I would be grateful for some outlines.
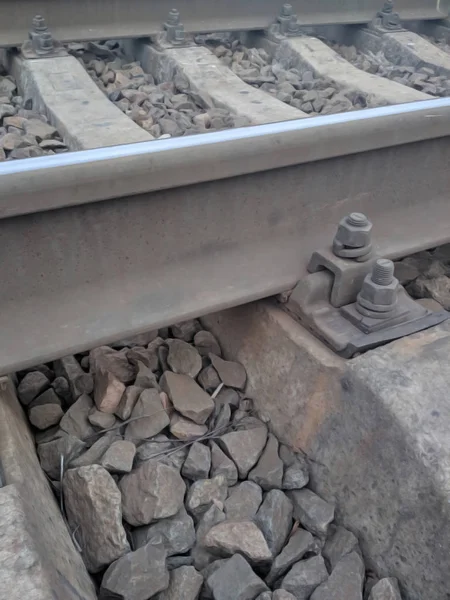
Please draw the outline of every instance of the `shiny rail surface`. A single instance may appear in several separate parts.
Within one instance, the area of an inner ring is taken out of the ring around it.
[[[184,0],[170,1],[162,0],[42,0],[1,0],[0,5],[0,47],[20,45],[27,38],[33,16],[40,14],[45,17],[54,37],[60,41],[91,40],[148,36],[160,32],[171,8],[177,7],[186,31],[199,32],[264,29],[274,21],[282,5],[282,0]],[[290,0],[302,25],[368,23],[382,7],[383,0]],[[404,20],[441,19],[449,15],[449,0],[396,0],[395,7]]]
[[[375,242],[383,254],[392,258],[450,240],[450,98],[200,135],[0,164],[0,244],[1,252],[0,373],[4,373],[170,323],[264,297],[292,287],[303,274],[312,251],[329,243],[339,219],[353,209],[367,213],[373,222]]]

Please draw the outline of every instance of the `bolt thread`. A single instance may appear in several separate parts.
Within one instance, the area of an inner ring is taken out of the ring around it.
[[[394,263],[387,259],[378,259],[375,264],[372,271],[371,278],[373,282],[379,285],[389,285],[393,281],[394,275]]]
[[[180,18],[179,11],[176,9],[174,8],[170,10],[167,22],[172,25],[177,25],[179,22],[179,16]]]
[[[282,7],[281,12],[281,16],[287,17],[288,16],[292,15],[293,8],[291,4],[287,3],[285,3]]]
[[[33,18],[32,23],[33,29],[36,31],[41,31],[47,29],[46,23],[44,18],[39,15],[37,15]]]
[[[363,214],[354,212],[347,216],[346,219],[349,224],[356,227],[363,227],[368,225],[369,221],[367,217]]]

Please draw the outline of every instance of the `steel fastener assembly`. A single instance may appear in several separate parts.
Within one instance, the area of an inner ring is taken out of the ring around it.
[[[361,290],[357,297],[356,309],[365,316],[370,316],[374,318],[386,318],[390,316],[396,305],[397,301],[397,294],[399,287],[398,279],[394,277],[394,263],[387,259],[378,259],[375,264],[371,273],[365,277]]]
[[[355,212],[345,217],[340,221],[333,243],[333,251],[335,255],[344,258],[360,258],[370,254],[371,250],[371,238],[372,224],[364,214]]]
[[[185,34],[184,27],[180,20],[180,12],[174,8],[170,10],[167,20],[164,24],[164,28],[166,31],[167,41],[173,44],[182,44],[185,40]]]

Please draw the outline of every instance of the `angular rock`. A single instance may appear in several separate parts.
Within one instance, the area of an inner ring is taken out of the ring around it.
[[[193,443],[190,448],[190,449],[181,471],[183,476],[193,481],[200,479],[208,479],[211,466],[211,453],[208,447],[198,442]]]
[[[228,486],[233,486],[237,483],[238,477],[238,473],[237,468],[233,461],[226,455],[214,441],[210,441],[211,457],[211,476],[212,478],[218,475],[222,475],[225,476]]]
[[[119,486],[122,496],[123,514],[126,521],[131,525],[136,526],[148,524],[155,520],[170,517],[176,514],[182,508],[185,491],[185,484],[179,473],[175,468],[158,461],[148,460],[121,479]]]
[[[423,276],[418,277],[415,281],[408,286],[408,291],[410,291],[414,297],[424,298],[423,297],[435,299],[445,310],[450,310],[450,278],[444,275],[432,279],[428,279]]]
[[[280,578],[296,563],[302,559],[305,554],[312,551],[316,542],[310,532],[302,529],[297,529],[289,539],[286,545],[274,560],[271,566],[269,573],[266,578],[267,584],[271,586]]]
[[[54,426],[46,430],[35,431],[35,441],[37,445],[48,442],[53,441],[58,438],[66,435],[58,426]]]
[[[224,503],[224,510],[229,520],[253,520],[262,502],[262,489],[256,483],[248,481],[244,481],[233,488],[229,488],[229,496]]]
[[[128,473],[132,470],[134,457],[136,452],[136,447],[131,441],[121,440],[112,443],[110,447],[106,451],[101,460],[101,464],[108,472],[121,474]]]
[[[88,418],[89,413],[93,407],[93,403],[91,399],[87,394],[83,394],[76,401],[67,411],[62,418],[60,422],[60,426],[63,431],[80,439],[85,440],[94,435],[96,431],[89,421]]]
[[[272,600],[273,595],[272,592],[266,591],[268,592],[264,592],[258,596],[256,600]]]
[[[61,454],[64,458],[64,464],[67,465],[74,459],[81,454],[86,447],[86,444],[76,437],[62,433],[64,434],[49,442],[39,444],[37,449],[42,469],[46,472],[49,477],[54,480],[59,480],[60,476],[61,462]]]
[[[384,578],[374,585],[370,593],[368,600],[402,600],[399,588],[397,578]]]
[[[59,404],[43,404],[31,408],[29,412],[29,419],[32,424],[39,429],[43,430],[59,423],[64,414],[63,410]]]
[[[165,340],[162,335],[159,335],[151,341],[147,346],[148,350],[158,354],[158,349],[166,343]],[[158,368],[159,370],[159,365]]]
[[[281,458],[285,466],[285,468],[282,485],[282,489],[300,489],[307,485],[309,478],[309,470],[306,458],[301,453],[294,453],[287,445],[280,445],[279,452]]]
[[[206,425],[198,425],[192,421],[183,417],[176,413],[174,413],[170,422],[170,431],[173,436],[181,440],[189,440],[203,436],[209,431]]]
[[[100,429],[100,430],[112,428],[116,423],[116,417],[111,414],[102,412],[93,407],[90,411],[88,415],[88,419],[91,425]]]
[[[228,491],[225,477],[220,475],[210,479],[199,480],[193,483],[189,490],[186,501],[186,507],[189,513],[193,515],[195,519],[199,519],[210,507],[213,503],[218,501],[223,503],[227,496]]]
[[[194,545],[196,540],[194,524],[192,517],[188,515],[183,505],[179,512],[172,517],[160,520],[154,524],[135,528],[132,533],[134,547],[138,548],[150,542],[162,545],[166,551],[168,556],[187,553]]]
[[[130,349],[127,353],[127,357],[129,362],[137,369],[140,362],[146,367],[152,371],[157,371],[159,367],[159,361],[158,356],[156,350],[154,350],[138,347]]]
[[[201,328],[199,322],[194,319],[187,321],[178,323],[171,326],[172,334],[174,338],[181,339],[187,342],[191,342],[193,340],[194,336]]]
[[[265,491],[281,488],[283,476],[284,465],[278,454],[278,440],[271,434],[269,434],[266,446],[257,464],[248,475],[248,479],[258,484]]]
[[[193,566],[182,566],[171,571],[169,587],[158,596],[158,600],[197,600],[203,583],[203,577]]]
[[[202,367],[202,360],[200,355],[196,349],[191,345],[184,341],[179,339],[175,339],[170,342],[167,362],[169,366],[174,373],[187,375],[192,378],[196,378]]]
[[[230,408],[238,408],[240,399],[239,394],[235,389],[223,387],[215,398],[215,402],[216,406],[221,405],[230,405]]]
[[[96,464],[100,465],[103,456],[111,444],[122,439],[122,438],[118,430],[108,432],[102,436],[86,451],[70,462],[70,466],[74,468]]]
[[[221,433],[225,432],[230,423],[231,417],[231,409],[230,405],[219,405],[218,409],[218,413],[214,421],[214,425],[212,428],[218,432],[216,433],[222,432]],[[215,409],[215,413],[217,412]]]
[[[362,593],[364,582],[365,569],[362,561],[358,554],[354,552],[345,556],[336,566],[327,580],[314,590],[310,600],[362,600]]]
[[[227,520],[214,526],[213,526],[205,536],[202,544],[213,553],[223,557],[232,556],[237,553],[243,555],[248,562],[253,565],[267,564],[272,559],[272,554],[260,529],[251,521],[231,521]]]
[[[68,404],[73,401],[69,383],[64,377],[56,377],[52,383],[52,387],[58,396]]]
[[[113,598],[117,600],[147,600],[168,587],[169,583],[169,574],[166,564],[166,553],[162,548],[149,544],[137,550],[124,555],[109,566],[103,577],[100,591],[99,600],[109,600]]]
[[[288,492],[288,496],[292,501],[294,508],[294,518],[298,520],[303,527],[315,535],[324,537],[327,533],[328,527],[334,517],[334,506],[321,498],[308,489],[301,489]]]
[[[128,386],[125,390],[115,411],[115,415],[117,415],[120,419],[124,420],[128,420],[130,417],[133,409],[140,395],[144,388],[136,386]]]
[[[119,381],[125,384],[130,384],[135,380],[136,370],[128,361],[127,356],[127,349],[117,351],[107,346],[101,346],[90,351],[89,358],[90,372],[93,373],[100,369],[111,372]]]
[[[286,590],[294,595],[297,600],[308,600],[315,589],[328,579],[328,573],[322,556],[314,556],[314,557],[298,562],[294,565],[283,579],[281,584],[281,588]],[[326,597],[331,600],[332,596]]]
[[[29,119],[24,123],[24,127],[27,134],[33,135],[37,140],[39,142],[56,137],[57,135],[57,130],[52,126],[38,119]]]
[[[204,424],[214,409],[214,402],[206,392],[192,379],[186,375],[173,373],[166,371],[161,378],[160,383],[162,390],[167,393],[176,410],[185,417],[200,425]]]
[[[307,485],[309,481],[309,470],[306,461],[303,461],[300,459],[290,466],[285,469],[285,470],[281,487],[285,490],[291,490],[300,489]]]
[[[134,385],[138,387],[146,389],[149,388],[154,388],[160,392],[160,387],[156,378],[156,376],[151,369],[142,363],[143,362],[138,361],[137,365],[138,369]]]
[[[245,369],[240,363],[224,360],[214,354],[210,353],[209,357],[213,366],[216,370],[221,380],[225,386],[243,390],[245,387],[247,377]]]
[[[167,363],[168,349],[166,346],[160,346],[157,352],[160,365],[162,372],[169,371],[169,367]]]
[[[219,506],[220,502],[216,501],[202,516],[198,523],[196,531],[196,543],[191,552],[194,566],[199,570],[206,568],[210,563],[215,561],[217,557],[207,550],[204,545],[204,539],[209,530],[215,525],[224,521],[226,517],[224,513]]]
[[[241,430],[228,433],[220,437],[218,441],[219,445],[229,457],[233,460],[237,467],[241,479],[245,479],[252,468],[257,462],[265,446],[267,438],[267,429],[266,425],[257,419],[252,417],[245,417],[240,422]]]
[[[133,409],[131,416],[132,421],[126,426],[125,435],[125,439],[138,443],[143,440],[153,437],[159,433],[170,424],[169,416],[163,407],[159,393],[156,389],[145,389],[140,395]]]
[[[52,388],[48,389],[31,401],[28,407],[30,409],[34,407],[51,404],[61,406],[61,401],[60,399]]]
[[[136,455],[138,462],[142,462],[148,460],[152,458],[156,458],[154,455],[173,449],[175,446],[172,442],[165,434],[160,434],[138,446],[137,450]]]
[[[125,386],[112,372],[101,369],[95,371],[95,389],[94,398],[96,406],[100,411],[108,413],[115,413],[125,390]]]
[[[85,373],[74,356],[68,356],[54,362],[54,366],[55,372],[58,377],[63,377],[68,381],[73,401],[77,400],[82,394],[91,394],[93,390],[93,378],[91,374]]]
[[[197,378],[200,385],[206,392],[211,393],[215,391],[221,383],[220,379],[217,372],[212,365],[210,365],[202,369]]]
[[[342,527],[337,526],[333,534],[325,543],[322,554],[329,563],[331,567],[332,571],[337,563],[346,555],[354,551],[360,554],[358,540],[352,532]]]
[[[292,524],[293,508],[292,503],[284,493],[280,490],[272,490],[267,493],[263,502],[256,515],[255,520],[256,523],[263,533],[271,552],[273,556],[277,556],[284,545],[292,528]]]
[[[50,381],[44,374],[38,371],[34,371],[25,375],[17,388],[17,392],[20,400],[23,405],[28,406],[31,402],[35,398],[50,386]]]
[[[201,330],[196,333],[194,337],[194,344],[201,356],[207,356],[211,353],[217,356],[221,357],[221,351],[220,346],[213,334],[205,330]]]
[[[254,572],[246,560],[241,555],[236,554],[222,565],[208,577],[207,583],[213,594],[214,600],[252,600],[263,592],[267,591],[267,587],[264,583]]]
[[[83,558],[89,572],[94,573],[98,572],[131,550],[122,523],[121,498],[120,493],[111,475],[102,467],[97,464],[66,471],[63,481],[64,498],[68,521],[72,531],[77,531],[77,540],[81,547]]]
[[[204,583],[201,595],[201,600],[214,600],[213,596],[213,592],[211,588],[208,583],[209,577],[225,564],[226,564],[229,559],[217,559],[207,565],[205,568],[201,569],[201,573],[204,578]]]

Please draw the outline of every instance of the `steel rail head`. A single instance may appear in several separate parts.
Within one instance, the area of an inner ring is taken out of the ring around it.
[[[119,39],[129,37],[144,37],[156,35],[161,31],[162,25],[166,20],[169,6],[165,0],[114,0],[114,10],[107,10],[105,15],[105,0],[63,0],[40,0],[39,7],[40,13],[49,16],[55,38],[63,42],[79,40]],[[183,17],[185,31],[191,33],[222,31],[264,30],[274,21],[281,4],[279,0],[210,0],[177,0],[176,8]],[[368,24],[379,9],[382,0],[347,0],[339,3],[328,0],[290,0],[293,13],[297,15],[302,26],[313,26],[333,24]],[[36,0],[1,0],[0,5],[0,45],[4,47],[21,45],[28,35],[30,16],[35,13]],[[448,14],[448,0],[396,0],[403,20],[434,19],[446,18]]]

